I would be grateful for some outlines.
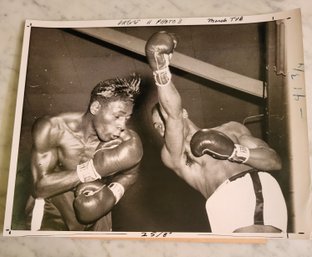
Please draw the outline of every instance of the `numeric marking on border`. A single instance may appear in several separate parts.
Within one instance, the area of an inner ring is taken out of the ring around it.
[[[167,237],[171,234],[173,233],[171,232],[141,232],[141,237],[148,238],[163,238]]]

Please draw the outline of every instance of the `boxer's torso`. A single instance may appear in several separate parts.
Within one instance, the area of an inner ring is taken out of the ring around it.
[[[58,161],[58,165],[57,169],[62,170],[75,169],[78,164],[86,161],[93,157],[93,155],[99,143],[99,139],[95,137],[91,139],[85,139],[83,133],[81,129],[82,117],[83,114],[79,113],[71,113],[67,114],[64,114],[50,118],[50,121],[52,125],[54,142],[56,147]]]
[[[247,165],[231,162],[227,160],[219,160],[207,155],[197,158],[192,155],[190,148],[190,141],[193,135],[197,130],[199,129],[189,122],[189,132],[185,139],[184,148],[184,153],[180,161],[180,168],[171,168],[190,185],[203,194],[204,198],[209,198],[218,187],[227,179],[243,171],[250,169]],[[212,128],[221,131],[227,135],[232,139],[234,143],[237,143],[237,136],[239,136],[239,129],[235,128],[235,123],[230,122],[218,127]],[[162,155],[164,163],[166,158],[170,159],[170,154],[168,153]]]

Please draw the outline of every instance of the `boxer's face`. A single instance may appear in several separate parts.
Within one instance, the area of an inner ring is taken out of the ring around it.
[[[94,128],[98,136],[101,141],[109,141],[117,138],[120,136],[121,132],[125,130],[127,122],[131,116],[133,109],[133,103],[130,101],[119,100],[115,100],[107,103],[108,104],[101,104],[98,102],[92,103],[97,107],[90,111],[94,115],[93,124]]]
[[[159,107],[158,109],[155,105],[152,110],[152,118],[153,126],[162,137],[164,137],[165,133],[165,125],[163,116],[160,114]],[[183,111],[183,116],[182,116],[184,120],[187,120],[188,118],[188,114],[186,110],[184,108]]]

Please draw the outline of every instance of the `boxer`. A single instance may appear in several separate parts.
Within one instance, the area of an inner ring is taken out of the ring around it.
[[[157,89],[159,102],[152,108],[152,116],[153,126],[164,139],[164,144],[161,151],[161,157],[164,164],[171,169],[206,198],[206,210],[212,232],[219,234],[230,234],[236,232],[260,232],[264,233],[287,232],[287,212],[284,198],[278,183],[267,171],[281,170],[281,161],[277,153],[262,140],[254,137],[245,126],[237,122],[232,121],[210,129],[200,129],[189,119],[187,111],[183,109],[180,95],[173,83],[169,66],[171,57],[178,42],[173,34],[162,31],[152,35],[147,42],[145,48],[147,59],[152,71]]]
[[[33,209],[30,213],[31,219],[30,225],[32,230],[111,230],[111,220],[110,211],[128,189],[136,181],[139,169],[139,164],[143,154],[141,141],[136,132],[127,128],[127,122],[132,114],[135,99],[140,91],[140,80],[135,74],[126,78],[105,80],[97,84],[92,91],[88,110],[84,113],[64,113],[51,117],[43,117],[38,119],[33,126],[32,132],[33,144],[32,157],[33,199],[36,199]],[[93,202],[92,210],[97,213],[89,213],[85,206]],[[97,194],[90,192],[99,189],[99,182],[104,186]],[[97,217],[89,217],[93,214]],[[105,211],[103,205],[107,206]]]

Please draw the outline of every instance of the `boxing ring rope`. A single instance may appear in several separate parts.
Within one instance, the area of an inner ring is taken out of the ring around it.
[[[174,67],[198,76],[218,83],[231,88],[262,98],[267,96],[263,81],[258,80],[221,68],[202,61],[180,53],[176,51],[172,58],[170,65]],[[75,28],[74,30],[95,38],[112,44],[136,53],[145,56],[145,47],[146,41],[116,30],[109,28]]]

